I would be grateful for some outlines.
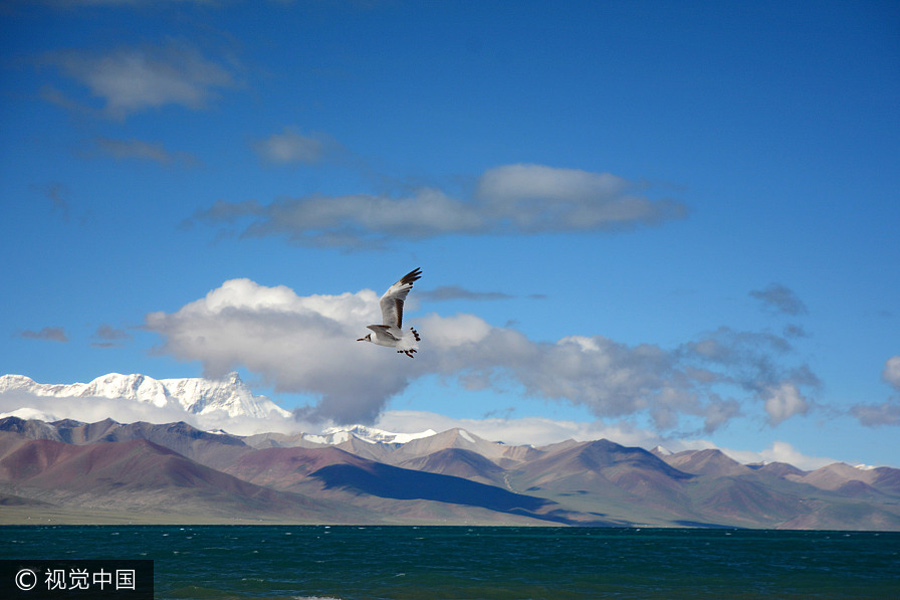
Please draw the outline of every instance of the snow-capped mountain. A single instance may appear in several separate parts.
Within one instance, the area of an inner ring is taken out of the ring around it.
[[[61,398],[72,397],[96,397],[127,400],[150,404],[159,407],[178,407],[192,414],[207,415],[220,412],[232,417],[249,416],[263,419],[273,413],[282,417],[289,417],[291,413],[280,407],[264,396],[254,396],[251,391],[235,372],[219,381],[197,378],[171,379],[158,380],[139,374],[125,375],[112,373],[97,378],[89,383],[59,384],[40,384],[28,377],[20,375],[0,375],[0,392],[21,391],[35,395]]]
[[[237,522],[454,525],[501,524],[604,526],[724,527],[786,529],[900,530],[900,470],[886,467],[864,470],[840,462],[807,472],[785,463],[743,466],[716,449],[688,450],[662,457],[638,447],[626,447],[606,439],[535,446],[504,445],[455,427],[433,435],[392,433],[368,427],[350,426],[321,433],[335,444],[308,444],[306,436],[270,433],[241,436],[226,432],[206,433],[184,422],[122,424],[109,418],[91,423],[68,419],[51,422],[6,416],[0,419],[0,511],[5,523],[33,523],[38,521],[119,522],[125,512],[133,522]]]
[[[303,439],[318,444],[336,445],[347,441],[352,437],[374,444],[378,443],[403,444],[413,440],[434,436],[437,432],[431,429],[416,433],[395,433],[363,425],[355,425],[330,427],[323,430],[321,434],[303,434]]]

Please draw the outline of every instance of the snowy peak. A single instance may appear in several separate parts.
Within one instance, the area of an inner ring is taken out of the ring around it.
[[[353,438],[372,444],[382,443],[387,444],[404,444],[412,440],[434,436],[436,432],[431,429],[417,433],[395,433],[363,425],[357,425],[330,427],[322,431],[321,435],[309,434],[304,434],[303,438],[308,441],[319,444],[336,445],[346,442]]]
[[[159,381],[139,374],[125,375],[113,373],[96,378],[84,388],[73,389],[80,384],[74,384],[72,391],[78,393],[68,394],[58,392],[51,395],[60,396],[68,395],[87,396],[94,396],[108,398],[120,398],[147,403],[159,407],[165,407],[169,401],[169,396],[164,385]]]
[[[670,456],[674,454],[671,450],[661,445],[656,445],[650,452],[660,457],[666,456]]]
[[[15,391],[21,391],[43,396],[54,396],[61,395],[65,397],[81,395],[82,390],[87,387],[87,384],[79,383],[69,385],[63,384],[39,384],[29,377],[21,375],[11,374],[0,376],[0,393]]]
[[[242,381],[237,373],[233,371],[225,380],[215,381],[203,379],[169,379],[160,381],[186,411],[197,414],[206,414],[217,411],[223,411],[232,416],[249,416],[265,419],[271,412],[276,412],[279,416],[288,417],[291,413],[279,407],[263,396],[254,396],[248,386]]]
[[[264,418],[272,413],[284,417],[290,416],[290,412],[279,407],[264,396],[254,396],[251,391],[236,373],[232,373],[222,380],[211,380],[195,378],[157,380],[140,374],[127,375],[112,373],[97,378],[89,383],[59,384],[40,384],[27,377],[19,375],[5,375],[0,378],[0,393],[11,391],[22,391],[36,395],[62,398],[69,397],[97,397],[113,399],[121,399],[149,404],[159,407],[177,407],[194,414],[205,415],[222,411],[230,417],[246,416]]]

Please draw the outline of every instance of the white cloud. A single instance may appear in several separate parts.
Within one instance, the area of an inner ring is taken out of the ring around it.
[[[164,345],[159,349],[181,360],[202,362],[206,376],[217,378],[240,365],[259,374],[278,391],[313,394],[322,398],[314,415],[343,422],[370,421],[378,414],[386,399],[407,387],[409,371],[387,362],[398,358],[392,353],[381,353],[355,341],[367,323],[380,322],[377,295],[368,289],[351,295],[299,297],[286,286],[266,287],[245,279],[229,281],[203,298],[189,304],[172,314],[158,312],[147,315],[146,326],[164,337]]]
[[[640,224],[653,224],[660,221],[683,216],[685,211],[682,205],[668,201],[653,201],[646,197],[630,193],[635,186],[623,178],[607,173],[597,173],[532,164],[515,164],[490,169],[483,174],[479,182],[476,195],[483,203],[483,211],[502,226],[509,226],[516,231],[534,233],[539,232],[609,230],[633,227]]]
[[[710,432],[742,413],[742,404],[736,398],[721,398],[716,385],[749,389],[749,400],[763,402],[773,425],[809,409],[798,387],[800,378],[775,380],[770,366],[760,375],[740,361],[760,362],[761,350],[743,359],[740,353],[713,354],[725,365],[697,376],[696,354],[681,348],[671,351],[652,344],[629,346],[601,336],[567,336],[554,343],[531,340],[516,329],[497,327],[472,314],[445,316],[431,314],[413,319],[423,338],[420,352],[414,362],[381,348],[356,342],[368,324],[380,322],[377,294],[370,290],[334,295],[299,296],[286,286],[266,287],[246,279],[232,280],[173,313],[156,312],[146,316],[146,328],[163,337],[159,352],[170,354],[180,360],[201,362],[208,377],[219,377],[241,366],[259,375],[277,391],[313,395],[320,401],[302,415],[345,423],[374,421],[392,397],[402,392],[410,382],[427,374],[456,379],[466,386],[485,387],[504,380],[522,386],[526,395],[584,406],[600,419],[646,415],[660,431],[687,427]],[[763,379],[753,382],[733,376],[728,370],[748,371]]]
[[[900,425],[900,403],[889,401],[878,404],[859,404],[855,405],[850,409],[850,413],[859,420],[862,425],[871,427],[884,426],[895,426]]]
[[[11,410],[7,412],[0,412],[0,419],[8,417],[14,417],[25,420],[40,420],[50,423],[61,419],[60,417],[54,414],[49,414],[28,406],[22,406],[22,407]],[[0,410],[2,410],[2,402],[3,398],[0,394]]]
[[[815,390],[821,385],[818,378],[806,365],[790,366],[786,359],[793,349],[787,338],[773,334],[748,331],[737,331],[727,327],[721,327],[715,331],[706,334],[696,341],[684,344],[679,351],[681,360],[694,368],[685,370],[688,375],[710,386],[725,384],[737,387],[763,404],[769,424],[776,425],[794,416],[806,414],[812,406],[802,389]],[[720,412],[710,411],[708,418],[713,424],[741,413],[741,407],[733,400],[719,402]]]
[[[420,189],[412,197],[399,199],[363,194],[339,196],[313,196],[302,198],[281,198],[268,205],[262,205],[256,202],[232,202],[218,201],[209,209],[197,212],[192,220],[216,224],[224,222],[230,223],[250,217],[252,221],[241,234],[246,237],[263,237],[273,235],[285,235],[292,244],[315,246],[360,248],[382,246],[388,237],[400,239],[420,239],[455,233],[480,233],[484,226],[483,219],[472,208],[433,189]]]
[[[284,235],[290,242],[301,245],[365,247],[384,245],[390,239],[420,239],[452,234],[463,235],[608,231],[655,224],[683,217],[687,211],[681,203],[665,200],[654,200],[632,192],[633,185],[617,176],[536,165],[510,165],[489,170],[482,175],[474,197],[465,200],[454,198],[436,188],[422,188],[404,197],[363,194],[332,196],[313,195],[300,198],[281,198],[269,204],[219,201],[210,209],[196,213],[192,219],[212,224],[233,223],[240,219],[249,221],[242,233],[246,236]],[[278,152],[262,149],[272,157],[279,153],[284,158],[310,154],[308,139],[277,139]]]
[[[896,395],[886,401],[879,404],[858,403],[850,409],[850,414],[857,418],[862,425],[871,427],[884,426],[895,426],[900,425],[900,404]],[[900,391],[900,356],[894,356],[886,359],[881,378],[896,391]]]
[[[582,201],[588,199],[598,199],[615,198],[631,186],[626,179],[607,173],[594,173],[580,170],[551,167],[533,164],[515,164],[490,169],[484,173],[479,182],[478,195],[490,199],[498,204],[507,203],[515,203],[527,198],[553,198],[560,201]]]
[[[900,391],[900,355],[887,359],[882,374],[882,379],[896,390]]]
[[[805,455],[790,444],[782,441],[775,441],[769,447],[759,451],[736,450],[722,448],[723,452],[738,461],[745,464],[779,462],[787,463],[804,470],[813,470],[839,461],[831,458]]]
[[[203,109],[217,94],[218,90],[234,86],[235,82],[231,72],[219,64],[208,59],[195,49],[183,43],[171,42],[163,46],[123,47],[106,54],[98,54],[75,50],[56,53],[47,57],[45,62],[56,66],[65,74],[87,87],[93,96],[104,100],[103,112],[108,116],[121,119],[133,113],[170,104],[180,105],[193,109]],[[53,90],[57,102],[65,105],[73,102],[57,90]]]
[[[466,314],[460,314],[450,317],[440,317],[436,315],[431,315],[422,320],[423,327],[429,331],[429,345],[442,350],[447,351],[463,346],[469,346],[480,345],[491,334],[492,328],[489,324],[474,315]]]
[[[770,422],[774,425],[778,425],[785,420],[793,416],[807,413],[810,407],[807,401],[794,384],[786,382],[782,382],[779,386],[766,390],[765,410],[768,414]]]

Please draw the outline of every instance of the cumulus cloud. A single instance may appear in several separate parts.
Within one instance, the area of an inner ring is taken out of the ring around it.
[[[787,338],[769,333],[738,331],[722,326],[715,331],[703,335],[699,340],[683,345],[680,350],[682,359],[697,369],[689,372],[709,385],[724,384],[737,386],[762,403],[771,425],[776,425],[793,416],[805,414],[812,408],[802,389],[815,390],[820,386],[820,381],[807,365],[789,365],[785,359],[793,350]]]
[[[18,337],[25,339],[60,342],[65,343],[69,341],[69,339],[63,327],[55,327],[47,326],[38,331],[30,330],[23,330],[17,333]]]
[[[765,409],[772,424],[776,425],[793,416],[807,413],[810,407],[806,399],[794,384],[789,382],[783,382],[777,386],[767,389],[766,392]]]
[[[850,409],[850,413],[859,420],[862,425],[871,427],[886,426],[895,426],[900,425],[900,403],[889,401],[878,404],[857,404]]]
[[[201,361],[206,377],[219,378],[240,365],[259,374],[279,392],[314,394],[320,398],[318,406],[307,414],[309,418],[329,418],[339,422],[371,422],[390,397],[402,391],[407,385],[414,366],[395,362],[398,358],[392,353],[373,352],[373,348],[355,341],[370,323],[381,322],[377,295],[370,290],[333,296],[320,295],[300,297],[287,287],[265,287],[247,279],[230,280],[204,297],[171,314],[159,312],[146,315],[146,327],[160,334],[164,341],[159,350],[186,361]]]
[[[850,408],[850,413],[859,420],[862,425],[873,427],[882,426],[895,426],[900,425],[900,396],[895,396],[882,403],[874,404],[859,403]],[[900,355],[887,358],[882,373],[882,380],[892,387],[894,391],[900,392]]]
[[[436,188],[423,188],[402,197],[365,194],[334,196],[314,195],[298,198],[284,197],[267,204],[252,201],[234,202],[217,201],[210,209],[198,211],[192,220],[215,225],[242,222],[244,237],[285,236],[292,244],[316,246],[381,247],[390,239],[421,239],[453,234],[465,235],[616,231],[657,224],[686,216],[684,204],[669,200],[654,200],[638,193],[637,186],[614,175],[536,165],[521,164],[493,168],[483,174],[471,199],[457,199]]]
[[[657,223],[661,221],[684,216],[685,206],[671,201],[654,201],[635,193],[635,185],[620,177],[607,173],[597,173],[532,164],[515,164],[490,169],[483,174],[478,184],[476,196],[481,200],[484,213],[495,221],[517,231],[531,233],[564,231],[613,230]]]
[[[334,295],[299,296],[286,286],[266,287],[246,279],[232,280],[173,313],[157,312],[146,316],[146,328],[162,336],[158,351],[185,361],[200,361],[207,377],[219,377],[240,366],[257,373],[278,391],[315,396],[316,404],[301,412],[306,419],[330,419],[340,423],[373,422],[392,399],[415,379],[427,375],[458,379],[464,386],[477,388],[512,382],[532,397],[584,406],[599,418],[648,417],[659,430],[673,430],[691,423],[695,430],[711,432],[743,412],[739,398],[719,395],[723,387],[742,389],[767,410],[773,425],[807,410],[799,386],[811,384],[813,376],[802,368],[782,372],[771,365],[760,347],[745,356],[737,340],[754,337],[730,331],[697,344],[719,363],[699,368],[698,352],[691,346],[669,350],[650,344],[631,346],[600,336],[567,336],[555,342],[535,341],[515,329],[494,326],[472,314],[445,316],[431,314],[413,319],[423,338],[416,361],[401,360],[391,351],[355,341],[370,323],[380,322],[377,294],[370,290]]]
[[[479,217],[473,210],[433,189],[425,189],[408,198],[398,199],[363,194],[343,196],[313,196],[302,198],[281,198],[267,205],[252,201],[236,202],[217,201],[210,209],[196,212],[192,220],[211,224],[234,223],[249,217],[251,222],[242,233],[242,237],[262,237],[283,234],[292,244],[309,246],[364,248],[369,247],[383,247],[388,237],[403,239],[420,239],[453,233],[478,233],[481,224]]]
[[[181,105],[193,109],[202,109],[217,97],[218,90],[235,86],[235,81],[230,71],[220,64],[205,57],[196,49],[186,44],[173,41],[161,46],[123,47],[105,54],[76,50],[57,52],[45,57],[45,63],[56,67],[65,75],[86,87],[93,96],[103,101],[102,113],[113,118],[122,119],[131,114],[171,104]],[[49,87],[44,97],[64,105],[78,104],[58,90]]]
[[[794,316],[804,315],[808,313],[807,307],[792,290],[781,284],[777,283],[771,283],[766,288],[749,292],[749,295],[761,301],[764,309],[775,314],[782,314]]]
[[[886,360],[882,375],[883,380],[896,390],[900,392],[900,356],[894,356]]]
[[[745,464],[780,462],[787,463],[804,470],[814,470],[839,461],[832,458],[806,455],[785,441],[775,441],[768,447],[760,451],[754,451],[727,449],[721,449],[727,454],[734,459]]]

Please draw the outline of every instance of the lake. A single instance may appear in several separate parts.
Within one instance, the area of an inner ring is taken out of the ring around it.
[[[746,530],[513,527],[250,526],[0,526],[0,559],[153,559],[156,599],[210,598],[239,600],[332,598],[341,600],[386,599],[683,599],[822,599],[900,598],[900,533]]]

